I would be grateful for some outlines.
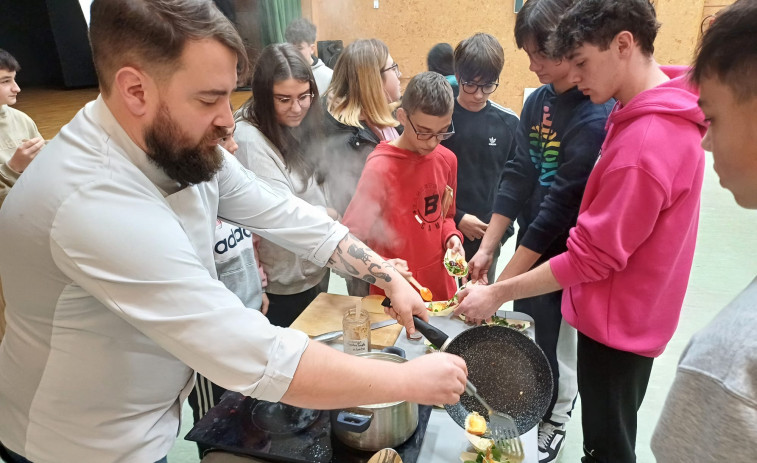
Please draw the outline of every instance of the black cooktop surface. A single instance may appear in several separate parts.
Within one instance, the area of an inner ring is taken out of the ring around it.
[[[283,404],[266,402],[229,391],[223,395],[220,403],[214,407],[190,430],[185,439],[197,442],[219,449],[278,462],[307,463],[366,463],[375,452],[362,452],[345,446],[331,433],[330,412],[297,408]],[[415,433],[404,443],[396,448],[404,463],[416,463],[432,408],[428,406],[419,406],[419,423]]]

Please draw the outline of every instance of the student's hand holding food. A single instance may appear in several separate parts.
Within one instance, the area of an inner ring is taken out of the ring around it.
[[[468,264],[465,260],[465,252],[460,239],[456,236],[451,236],[447,242],[447,250],[444,256],[443,263],[449,275],[458,278],[465,278],[468,274]]]
[[[454,312],[454,316],[464,315],[466,322],[477,324],[489,319],[495,314],[500,305],[506,301],[501,301],[501,294],[498,294],[498,290],[501,290],[502,284],[488,286],[482,285],[466,285],[466,287],[457,293],[457,297],[459,304]]]
[[[45,145],[45,140],[41,137],[36,137],[29,140],[25,140],[18,147],[13,155],[7,163],[8,167],[16,173],[22,173]]]
[[[483,237],[489,225],[479,220],[476,216],[469,214],[464,214],[457,226],[457,227],[467,239],[472,241]]]
[[[464,260],[465,252],[462,243],[459,237],[454,235],[447,240],[446,244],[446,248],[452,252],[453,254],[457,254],[461,255]]]

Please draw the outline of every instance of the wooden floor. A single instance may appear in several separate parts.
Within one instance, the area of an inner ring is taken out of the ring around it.
[[[80,109],[88,102],[95,99],[99,93],[98,88],[92,88],[69,90],[46,89],[40,88],[23,88],[14,107],[30,116],[36,123],[44,139],[50,139],[54,137],[63,125],[67,124]],[[250,96],[250,91],[237,91],[232,94],[231,99],[232,105],[236,109],[242,105]]]

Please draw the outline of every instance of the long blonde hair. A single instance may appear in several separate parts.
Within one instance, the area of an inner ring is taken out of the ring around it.
[[[343,124],[355,127],[362,127],[361,119],[365,120],[369,125],[380,127],[395,127],[399,124],[392,115],[392,110],[385,95],[381,72],[389,56],[388,48],[383,42],[377,39],[359,39],[347,46],[340,55],[335,65],[332,80],[326,93],[328,111],[336,119]]]

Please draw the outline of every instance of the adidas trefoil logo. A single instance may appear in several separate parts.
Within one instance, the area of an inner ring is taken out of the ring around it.
[[[490,137],[489,140],[489,146],[496,146],[496,138],[494,137]]]

